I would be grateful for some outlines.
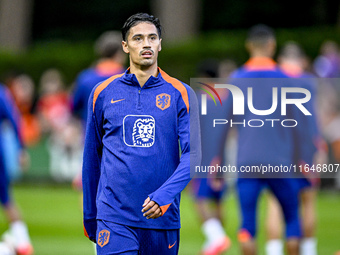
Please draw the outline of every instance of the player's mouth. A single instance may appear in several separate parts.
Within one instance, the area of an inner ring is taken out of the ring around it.
[[[153,51],[151,50],[145,50],[141,52],[141,56],[145,58],[151,58],[153,55]]]

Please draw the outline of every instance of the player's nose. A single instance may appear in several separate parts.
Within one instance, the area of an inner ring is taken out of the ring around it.
[[[144,39],[143,48],[151,48],[151,44],[148,38],[146,38]]]

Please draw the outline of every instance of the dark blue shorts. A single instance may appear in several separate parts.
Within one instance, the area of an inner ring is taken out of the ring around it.
[[[98,220],[97,223],[96,245],[97,251],[97,255],[114,255],[118,254],[131,255],[177,255],[179,248],[179,229],[173,230],[166,230],[146,229],[131,227],[107,221]]]
[[[297,183],[298,187],[298,188],[300,191],[304,189],[311,188],[314,186],[312,184],[308,179],[304,178],[299,178],[295,179]]]
[[[257,228],[256,219],[257,221],[257,204],[261,191],[265,188],[269,188],[278,200],[282,208],[286,226],[286,238],[301,237],[301,231],[299,215],[299,189],[297,185],[296,179],[281,178],[271,179],[267,178],[259,179],[245,179],[239,178],[237,184],[237,188],[240,204],[242,216],[241,227],[241,232],[247,232],[250,237],[255,237]]]
[[[218,201],[221,201],[227,189],[227,185],[225,182],[224,185],[218,190],[214,190],[209,183],[212,180],[208,178],[197,178],[192,180],[192,182],[193,194],[196,199],[210,199]]]

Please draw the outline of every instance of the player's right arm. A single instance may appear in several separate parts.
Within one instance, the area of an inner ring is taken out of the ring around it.
[[[295,154],[297,158],[295,164],[305,164],[312,165],[314,156],[318,148],[316,142],[322,139],[319,131],[316,116],[315,104],[314,97],[316,96],[315,85],[311,80],[302,80],[301,85],[297,83],[296,87],[300,87],[309,90],[312,96],[308,102],[304,103],[304,107],[311,113],[311,116],[307,116],[303,113],[294,104],[292,111],[292,117],[290,118],[297,120],[298,124],[293,130],[295,137],[294,141],[296,142],[296,150]],[[299,82],[299,80],[293,80],[293,82]],[[298,95],[292,95],[299,99]]]
[[[103,145],[102,144],[103,131],[102,114],[102,103],[95,93],[97,87],[96,85],[90,96],[88,104],[88,113],[86,129],[83,159],[82,179],[83,187],[83,201],[84,233],[89,239],[95,242],[97,225],[96,218],[97,212],[96,203],[97,189],[99,181]]]
[[[0,109],[1,107],[1,118],[6,119],[10,122],[17,138],[18,138],[19,144],[22,149],[24,148],[24,145],[20,130],[20,126],[21,118],[19,111],[16,106],[11,95],[10,94],[9,90],[5,88],[1,88]]]

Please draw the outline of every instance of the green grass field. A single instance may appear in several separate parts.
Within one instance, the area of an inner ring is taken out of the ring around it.
[[[94,255],[92,244],[83,236],[82,218],[79,193],[66,186],[26,185],[16,185],[14,188],[14,196],[22,211],[29,228],[36,255]],[[318,233],[319,255],[333,255],[340,247],[340,194],[325,191],[319,193],[317,204],[318,218]],[[194,209],[194,205],[191,198],[187,192],[183,192],[181,208],[182,212],[182,222],[180,254],[187,255],[198,254],[203,240],[197,215]],[[239,222],[239,213],[237,209],[237,202],[232,192],[227,198],[225,204],[225,221],[226,229],[233,241],[233,245],[231,249],[227,254],[239,254],[239,249],[236,239],[236,234]],[[265,209],[266,203],[265,196],[261,200],[259,207],[260,212],[259,216],[260,220],[259,243],[260,254],[263,254],[263,246],[264,240],[263,223],[265,216]],[[8,228],[3,216],[0,219],[0,233],[2,233]]]

